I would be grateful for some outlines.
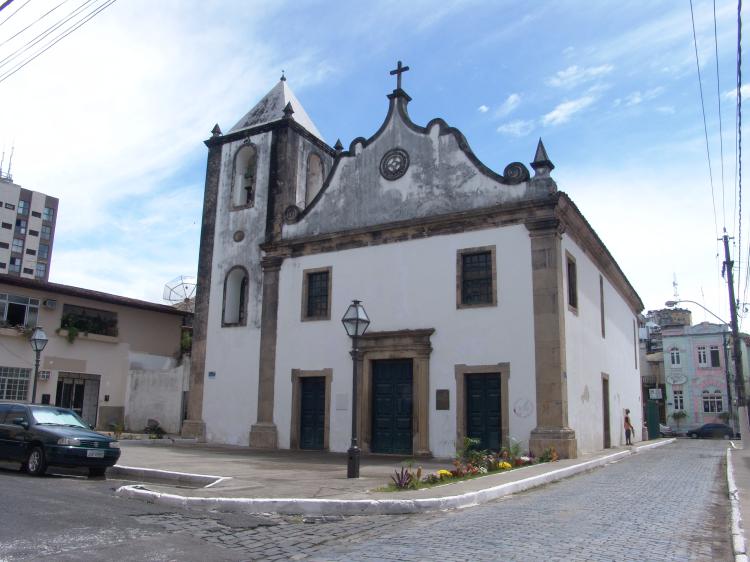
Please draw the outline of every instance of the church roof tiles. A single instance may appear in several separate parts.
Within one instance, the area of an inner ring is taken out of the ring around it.
[[[295,121],[313,135],[322,140],[322,136],[289,86],[285,79],[281,79],[242,119],[230,129],[229,133],[283,119],[285,115],[285,108],[290,104],[293,111],[290,115]]]

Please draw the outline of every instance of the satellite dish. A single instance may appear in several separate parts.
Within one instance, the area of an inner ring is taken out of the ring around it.
[[[195,277],[189,276],[180,276],[165,284],[162,298],[176,307],[189,312],[194,312],[194,304],[197,281]]]

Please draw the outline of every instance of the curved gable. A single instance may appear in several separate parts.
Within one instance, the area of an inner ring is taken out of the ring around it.
[[[460,131],[450,127],[441,119],[434,119],[424,128],[411,122],[406,107],[411,98],[401,89],[391,94],[388,114],[381,128],[369,139],[358,138],[352,141],[349,150],[340,152],[321,190],[304,211],[287,213],[288,221],[283,230],[283,239],[315,235],[482,208],[547,195],[549,190],[540,190],[529,178],[529,171],[523,164],[515,162],[507,166],[503,175],[493,172],[477,159]]]

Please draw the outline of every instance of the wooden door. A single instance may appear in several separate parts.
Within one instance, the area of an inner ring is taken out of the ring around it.
[[[373,362],[372,400],[372,436],[371,451],[378,453],[412,454],[413,381],[412,360],[408,360],[386,360]]]
[[[499,373],[468,374],[465,379],[466,389],[466,436],[479,440],[478,448],[486,450],[499,450],[501,446],[502,429],[501,424],[501,386]]]
[[[324,449],[325,413],[325,377],[302,377],[300,381],[300,449]]]

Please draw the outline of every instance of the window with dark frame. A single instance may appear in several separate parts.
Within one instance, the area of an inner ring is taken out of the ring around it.
[[[568,305],[572,308],[578,310],[577,291],[577,281],[576,262],[572,257],[568,256],[566,262],[567,260]]]
[[[54,217],[54,209],[49,207],[45,207],[43,213],[43,217],[42,217],[44,221],[52,221]]]
[[[329,315],[328,304],[329,306],[329,271],[317,271],[306,274],[307,291],[306,314],[306,318],[327,318]]]
[[[483,252],[466,253],[461,255],[461,303],[464,305],[472,305],[493,304],[493,286],[492,255],[491,251],[481,251]]]
[[[36,211],[32,211],[31,214],[33,217],[40,218],[42,217],[42,214],[40,212]]]
[[[49,246],[46,244],[40,244],[38,250],[38,257],[42,259],[47,259],[49,255]]]
[[[715,345],[710,346],[710,351],[711,367],[717,368],[721,366],[720,358],[719,347]]]

